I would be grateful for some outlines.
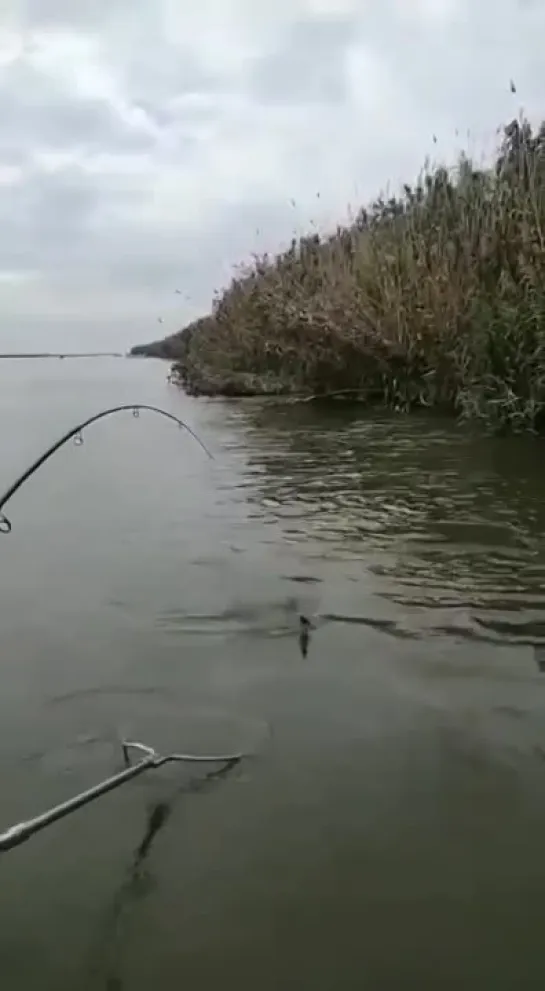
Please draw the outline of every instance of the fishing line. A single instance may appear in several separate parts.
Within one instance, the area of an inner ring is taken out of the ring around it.
[[[72,439],[75,446],[82,446],[84,442],[83,431],[92,424],[100,420],[123,411],[131,411],[134,417],[138,418],[141,410],[152,412],[173,422],[180,428],[186,430],[199,445],[209,458],[214,458],[203,442],[188,424],[173,414],[158,407],[146,404],[125,404],[105,409],[76,425],[53,444],[22,473],[0,498],[0,533],[9,534],[12,529],[11,521],[3,512],[3,508],[13,496],[29,479],[41,467],[61,448]]]

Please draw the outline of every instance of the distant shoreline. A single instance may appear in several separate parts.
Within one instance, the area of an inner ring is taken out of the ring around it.
[[[34,359],[55,358],[62,359],[110,357],[121,358],[127,356],[121,352],[78,352],[74,353],[66,352],[53,353],[45,352],[43,353],[0,353],[0,359]]]

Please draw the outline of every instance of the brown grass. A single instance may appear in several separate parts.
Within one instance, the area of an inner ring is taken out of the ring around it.
[[[316,234],[291,243],[290,250],[276,257],[262,257],[236,276],[214,303],[212,313],[169,340],[178,359],[176,367],[184,386],[195,393],[235,394],[264,391],[306,395],[328,395],[339,392],[407,411],[416,406],[438,406],[503,427],[536,429],[545,426],[545,124],[534,134],[525,119],[506,126],[494,169],[478,170],[463,156],[454,173],[440,167],[425,172],[416,187],[405,187],[402,195],[361,210],[355,222],[325,239]]]

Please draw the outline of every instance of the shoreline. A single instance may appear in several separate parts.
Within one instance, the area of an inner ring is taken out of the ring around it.
[[[360,212],[351,225],[326,236],[315,234],[293,240],[289,249],[277,255],[257,258],[237,274],[216,300],[211,313],[164,340],[134,347],[130,354],[162,358],[172,362],[172,378],[193,396],[278,396],[323,399],[349,397],[366,405],[402,411],[420,408],[447,410],[461,419],[482,423],[497,432],[545,432],[545,121],[534,133],[525,118],[512,120],[504,129],[494,165],[481,170],[463,153],[454,170],[441,165],[424,171],[418,181],[387,201],[381,197]]]
[[[84,358],[86,359],[104,357],[119,358],[127,357],[123,352],[77,352],[73,353],[67,352],[54,352],[32,353],[0,353],[0,360],[20,359],[46,359],[50,358],[65,359],[71,359]]]

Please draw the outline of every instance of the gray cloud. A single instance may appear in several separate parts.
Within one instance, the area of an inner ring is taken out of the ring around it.
[[[153,135],[143,127],[132,126],[104,99],[81,99],[65,91],[44,73],[20,60],[4,70],[0,92],[0,157],[5,161],[7,156],[20,160],[37,148],[97,150],[109,149],[113,151],[148,150],[154,146]]]
[[[93,25],[106,26],[115,16],[115,9],[127,13],[138,8],[138,0],[133,4],[121,0],[115,5],[106,0],[81,0],[77,4],[69,0],[24,0],[22,13],[21,24],[28,29],[41,28],[54,28],[65,27],[87,29]]]
[[[188,7],[173,0],[80,0],[11,0],[0,36],[0,299],[3,346],[16,338],[42,346],[99,340],[117,347],[158,335],[157,315],[164,315],[166,332],[207,308],[214,289],[228,281],[234,265],[256,251],[274,251],[310,226],[334,227],[349,202],[356,207],[388,184],[412,178],[431,151],[453,162],[469,128],[472,149],[492,151],[496,126],[517,113],[522,103],[535,119],[541,114],[544,91],[541,48],[545,25],[545,6],[535,0],[499,0],[493,9],[464,0],[390,0],[370,5],[357,0],[279,0],[265,8],[250,0],[204,0]],[[510,76],[518,83],[515,98],[509,91]]]
[[[0,241],[0,271],[41,271],[44,275],[64,272],[68,280],[74,271],[88,271],[97,266],[103,269],[107,254],[108,241],[107,234],[97,223],[99,210],[105,210],[109,202],[117,207],[124,194],[117,184],[103,177],[101,181],[81,171],[76,164],[70,164],[52,172],[44,172],[37,169],[30,170],[6,195],[0,196],[0,227],[3,235]]]
[[[256,58],[250,77],[250,85],[254,96],[263,102],[284,103],[340,103],[347,97],[344,67],[345,52],[354,34],[354,21],[348,17],[335,18],[315,18],[297,21],[287,27],[279,45],[273,52]]]

